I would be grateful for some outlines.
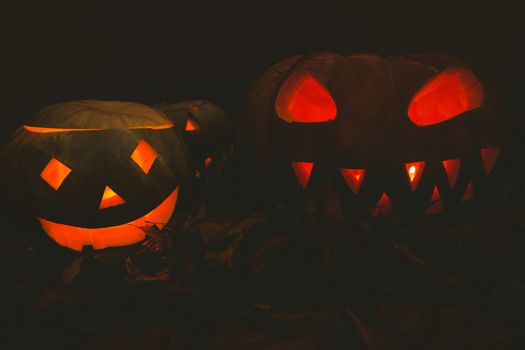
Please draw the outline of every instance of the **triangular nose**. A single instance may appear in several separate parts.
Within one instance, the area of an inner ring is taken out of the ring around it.
[[[115,191],[108,186],[106,185],[100,204],[99,209],[103,209],[106,208],[120,205],[126,203],[126,201],[121,197],[117,194],[116,195]]]

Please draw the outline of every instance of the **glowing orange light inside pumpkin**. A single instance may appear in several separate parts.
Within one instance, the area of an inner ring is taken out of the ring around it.
[[[442,163],[446,171],[449,185],[450,188],[454,187],[455,184],[458,176],[461,162],[462,161],[458,158],[455,159],[445,160]]]
[[[465,202],[473,198],[474,196],[473,186],[472,181],[469,181],[467,184],[465,191],[462,197],[462,202]]]
[[[276,111],[279,117],[288,122],[298,122],[305,123],[324,122],[335,119],[337,112],[337,107],[329,91],[320,83],[316,79],[309,75],[301,75],[303,76],[293,77],[284,83],[277,97],[275,104]]]
[[[71,172],[71,169],[65,165],[55,158],[53,157],[47,164],[44,168],[40,174],[40,177],[50,185],[53,189],[58,190],[64,181]]]
[[[131,157],[135,162],[143,171],[146,175],[149,172],[154,162],[157,157],[157,154],[153,148],[144,140],[140,140],[140,141],[131,155]]]
[[[391,213],[393,210],[393,204],[389,196],[385,193],[383,193],[378,201],[376,205],[373,209],[371,213],[374,216],[385,215]]]
[[[136,243],[142,241],[145,237],[145,231],[154,225],[162,227],[162,224],[167,223],[171,217],[176,205],[179,191],[177,187],[167,198],[154,209],[142,217],[127,223],[110,227],[96,228],[86,228],[57,223],[42,218],[38,218],[45,232],[57,243],[62,246],[70,248],[77,251],[82,251],[83,247],[91,245],[95,249],[102,249],[108,247],[124,246]]]
[[[409,182],[412,190],[414,191],[417,187],[421,179],[423,171],[425,166],[425,162],[415,162],[411,163],[406,163],[405,166],[409,178]]]
[[[356,194],[359,192],[365,176],[365,170],[363,169],[340,169],[341,174],[352,191]]]
[[[483,102],[484,96],[484,92],[481,84],[470,70],[465,68],[449,67],[440,74],[429,81],[415,94],[408,108],[408,116],[417,126],[426,126],[440,123],[455,117],[467,111],[480,107]]]
[[[200,127],[196,120],[192,119],[193,118],[188,118],[186,122],[185,129],[185,131],[195,131],[200,129]]]
[[[304,162],[291,162],[292,167],[297,177],[300,184],[303,188],[306,188],[308,184],[313,167],[314,163]]]
[[[433,192],[431,198],[430,203],[426,210],[425,209],[425,214],[435,214],[440,212],[443,210],[443,206],[440,193],[439,192],[437,186],[434,186]]]
[[[412,165],[411,167],[410,165],[409,171],[410,181],[413,181],[415,177],[416,171],[416,167]]]
[[[109,130],[105,128],[59,128],[39,127],[33,126],[23,125],[23,128],[27,131],[35,133],[50,133],[69,132],[88,131],[92,131]],[[171,123],[170,124],[160,125],[155,126],[133,127],[127,127],[123,129],[145,129],[158,130],[171,128],[175,125]]]
[[[207,168],[211,166],[213,162],[213,158],[211,157],[207,157],[204,162],[205,167]]]
[[[117,194],[108,186],[106,186],[98,209],[102,209],[106,208],[120,205],[126,203],[124,199]]]
[[[484,148],[480,150],[481,155],[483,163],[485,174],[488,175],[492,170],[499,156],[500,152],[500,148],[498,147],[487,147],[489,148]]]

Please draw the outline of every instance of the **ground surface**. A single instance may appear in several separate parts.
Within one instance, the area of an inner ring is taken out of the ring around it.
[[[3,286],[0,297],[3,318],[0,345],[2,349],[275,349],[523,349],[525,345],[525,195],[518,175],[491,201],[469,203],[458,213],[425,217],[408,224],[388,216],[372,222],[336,222],[315,215],[302,191],[293,190],[268,203],[254,205],[255,200],[248,195],[250,188],[240,184],[228,189],[231,204],[223,205],[217,200],[206,203],[206,210],[178,214],[174,223],[163,232],[150,232],[145,243],[128,248],[78,253],[65,251],[48,242],[30,243],[16,235],[5,235],[0,257],[0,270]]]

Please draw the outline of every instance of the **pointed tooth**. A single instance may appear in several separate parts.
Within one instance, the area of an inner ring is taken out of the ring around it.
[[[474,196],[473,185],[471,180],[468,181],[470,182],[468,182],[464,193],[461,201],[462,203],[467,201],[473,198]]]
[[[438,186],[434,186],[433,192],[430,201],[430,203],[425,212],[426,215],[440,213],[443,209],[443,204],[441,198],[441,196],[437,187]]]
[[[391,213],[393,210],[393,205],[391,200],[389,196],[388,196],[385,191],[381,196],[376,205],[373,209],[371,214],[374,216],[385,215]]]
[[[420,162],[418,162],[406,163],[405,166],[412,191],[414,191],[417,187],[421,179],[424,170],[425,164],[424,160]]]
[[[350,188],[353,191],[354,195],[358,193],[360,189],[364,179],[366,171],[363,169],[340,169],[340,171],[343,177]]]
[[[314,163],[306,162],[291,162],[292,167],[296,175],[301,186],[302,186],[304,190],[308,185],[310,177],[313,167]]]
[[[497,147],[492,147],[482,148],[480,151],[484,169],[486,175],[488,175],[492,170],[499,156],[500,152],[500,147],[496,146]]]
[[[456,182],[459,172],[461,163],[461,159],[459,158],[454,158],[456,159],[451,159],[442,161],[443,166],[446,172],[449,186],[449,188],[453,188]]]

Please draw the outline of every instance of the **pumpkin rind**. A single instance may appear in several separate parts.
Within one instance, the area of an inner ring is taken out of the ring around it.
[[[252,160],[252,173],[260,176],[261,183],[286,185],[305,181],[295,178],[292,163],[314,163],[307,189],[315,195],[320,187],[335,186],[348,212],[358,216],[373,213],[384,192],[391,198],[395,212],[410,216],[423,213],[431,201],[436,185],[445,208],[454,208],[459,204],[469,182],[473,180],[475,193],[494,186],[506,160],[506,152],[502,151],[492,172],[487,175],[483,171],[480,149],[497,146],[506,149],[510,141],[506,135],[511,134],[509,124],[510,111],[502,89],[490,79],[478,73],[461,59],[438,53],[417,54],[394,57],[382,57],[371,54],[340,55],[328,51],[285,59],[266,71],[251,89],[243,122],[247,157]],[[414,96],[426,83],[450,67],[457,67],[474,73],[481,83],[485,93],[482,103],[461,114],[441,123],[421,127],[414,124],[408,116],[408,108]],[[281,88],[291,79],[306,74],[319,81],[330,93],[337,107],[337,114],[333,120],[310,123],[289,122],[279,118],[277,105]],[[367,175],[358,190],[350,188],[341,171],[345,169],[364,169]],[[405,165],[420,162],[426,163],[416,188],[412,189]],[[462,164],[451,187],[442,162],[451,159],[460,159]]]
[[[208,101],[200,100],[191,100],[189,101],[183,101],[167,103],[160,103],[154,106],[156,109],[165,114],[168,119],[180,130],[188,144],[193,160],[194,167],[196,175],[202,180],[209,182],[214,180],[220,173],[227,159],[231,157],[233,142],[233,136],[232,123],[230,118],[225,111],[215,104]]]
[[[61,224],[84,228],[105,228],[134,221],[154,209],[176,189],[184,185],[189,173],[189,158],[187,147],[178,130],[173,127],[155,128],[172,124],[164,115],[147,106],[128,102],[87,100],[61,103],[44,109],[37,113],[35,118],[24,125],[54,129],[74,129],[74,131],[60,130],[56,132],[34,132],[23,127],[17,129],[2,154],[2,185],[8,199],[4,204],[4,213],[9,213],[9,219],[17,221],[43,219]],[[52,157],[71,170],[57,189],[53,188],[41,177],[41,173]],[[138,145],[145,142],[156,155],[150,162],[147,173],[131,156]],[[101,204],[102,195],[109,186],[122,200],[109,205]]]

